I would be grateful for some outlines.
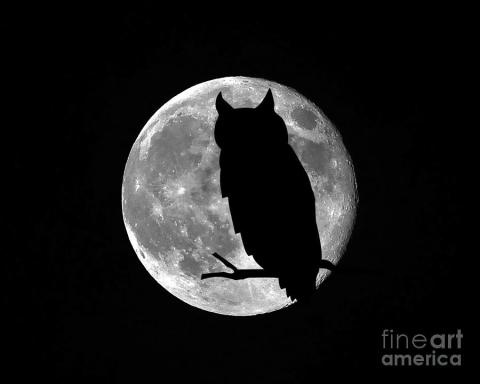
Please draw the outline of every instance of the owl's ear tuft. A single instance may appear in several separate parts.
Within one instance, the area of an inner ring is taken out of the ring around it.
[[[274,100],[273,94],[270,88],[268,90],[264,98],[260,104],[258,105],[256,109],[269,112],[274,110],[275,103]]]
[[[228,113],[232,111],[233,109],[230,104],[225,101],[221,92],[217,95],[215,106],[219,115]]]

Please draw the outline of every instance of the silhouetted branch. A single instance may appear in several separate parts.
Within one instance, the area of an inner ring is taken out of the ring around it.
[[[234,280],[239,280],[247,278],[279,278],[275,275],[269,274],[262,269],[248,269],[242,270],[236,269],[233,273],[223,272],[219,272],[202,274],[201,279],[205,279],[215,277],[222,277]]]
[[[221,256],[216,253],[211,254],[216,258],[223,264],[234,271],[230,273],[228,272],[218,272],[202,274],[201,276],[201,280],[209,278],[218,277],[222,277],[235,280],[239,280],[247,278],[264,278],[279,277],[268,273],[262,269],[248,269],[240,270],[231,263]]]
[[[223,264],[234,271],[238,269],[231,263],[223,257],[218,254],[216,252],[211,255],[214,256],[216,258]]]

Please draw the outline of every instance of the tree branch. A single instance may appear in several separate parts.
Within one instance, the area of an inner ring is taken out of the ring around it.
[[[262,269],[245,269],[243,270],[235,269],[233,273],[223,272],[206,273],[201,275],[201,280],[214,277],[222,277],[234,280],[239,280],[249,278],[278,278],[277,275],[270,274],[266,272]]]
[[[216,253],[211,254],[216,258],[223,264],[234,271],[232,273],[226,272],[218,272],[202,274],[201,276],[201,280],[209,278],[218,277],[222,277],[235,280],[239,280],[247,278],[266,278],[279,277],[268,273],[262,269],[248,269],[240,270],[224,258]]]

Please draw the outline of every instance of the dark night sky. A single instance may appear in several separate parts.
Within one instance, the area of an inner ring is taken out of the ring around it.
[[[442,333],[464,328],[464,304],[457,245],[452,241],[451,230],[461,225],[451,187],[456,183],[446,132],[452,128],[439,114],[445,113],[443,94],[453,74],[444,49],[450,38],[433,19],[393,20],[388,13],[374,23],[312,17],[307,10],[278,15],[239,12],[239,16],[220,17],[180,12],[170,14],[149,7],[138,11],[117,8],[108,12],[69,10],[17,22],[7,22],[1,27],[9,52],[7,64],[12,86],[11,99],[20,103],[21,126],[14,132],[22,144],[12,146],[11,169],[23,186],[13,196],[23,202],[10,231],[21,239],[7,281],[11,287],[5,303],[11,307],[11,357],[14,362],[26,361],[52,375],[95,375],[128,378],[153,374],[159,380],[173,374],[178,380],[227,379],[267,382],[280,378],[299,382],[321,374],[322,370],[356,367],[381,368],[381,332],[385,328],[412,333]],[[123,171],[130,148],[147,119],[166,101],[188,87],[210,79],[233,75],[260,77],[291,86],[316,103],[337,126],[354,162],[360,197],[357,224],[343,262],[345,266],[364,267],[377,271],[371,276],[331,276],[308,305],[254,318],[225,318],[189,307],[165,291],[146,273],[128,241],[121,214],[121,187]],[[26,81],[25,93],[15,85],[17,80]]]

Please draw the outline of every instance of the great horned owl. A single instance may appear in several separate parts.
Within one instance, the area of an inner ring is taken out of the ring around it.
[[[224,100],[220,92],[216,99],[216,107],[218,114],[214,132],[215,140],[220,149],[220,185],[222,196],[228,200],[235,233],[240,233],[246,253],[254,258],[264,270],[239,270],[220,256],[213,254],[235,272],[231,274],[219,273],[204,274],[202,278],[221,276],[237,279],[252,277],[278,277],[281,288],[286,288],[287,296],[299,300],[311,294],[316,288],[316,278],[320,268],[332,269],[333,265],[322,258],[322,251],[316,220],[315,197],[307,174],[294,151],[288,142],[287,129],[283,120],[275,111],[273,94],[269,88],[262,102],[255,108],[246,108],[234,109]]]

